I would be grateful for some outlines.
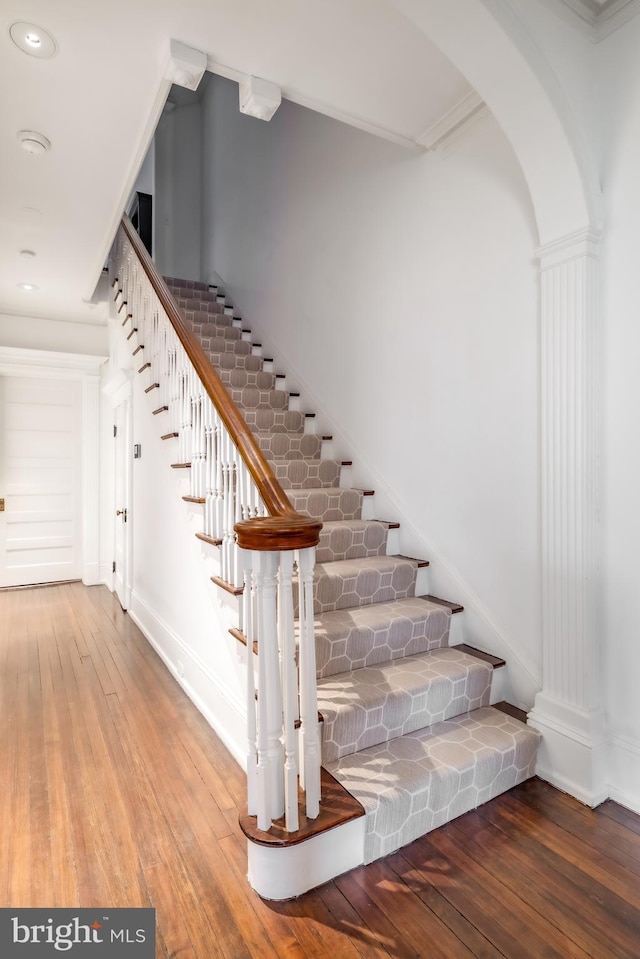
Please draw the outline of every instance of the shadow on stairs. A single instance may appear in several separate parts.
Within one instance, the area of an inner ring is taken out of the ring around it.
[[[323,521],[314,576],[314,602],[319,710],[323,720],[323,799],[320,817],[289,834],[279,822],[266,834],[257,830],[252,816],[240,820],[250,843],[250,880],[260,894],[270,899],[295,895],[351,866],[374,861],[533,776],[539,736],[509,704],[491,706],[493,671],[505,663],[465,645],[450,645],[451,618],[463,608],[426,593],[426,561],[394,554],[397,523],[369,518],[372,491],[353,489],[348,484],[349,465],[333,457],[331,438],[314,434],[313,416],[298,409],[299,400],[282,389],[283,381],[217,289],[169,277],[166,281],[189,327],[196,334],[223,383],[242,412],[296,511]],[[300,856],[298,866],[305,874],[296,886],[273,879],[274,861],[267,856],[251,865],[251,846],[273,851],[293,848],[324,837],[310,857]],[[215,548],[216,542],[200,534],[206,546]]]

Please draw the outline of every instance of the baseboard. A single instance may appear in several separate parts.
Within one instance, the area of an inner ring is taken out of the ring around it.
[[[246,737],[242,739],[246,729],[246,712],[243,704],[229,693],[209,668],[188,646],[181,638],[134,590],[132,594],[129,614],[150,644],[158,654],[177,682],[207,721],[239,764],[244,768],[246,763]],[[236,731],[236,737],[231,734],[231,730]]]
[[[112,593],[114,590],[113,581],[114,577],[111,564],[100,564],[99,569],[99,585],[105,585]]]
[[[607,771],[609,745],[604,732],[604,718],[601,710],[588,711],[557,700],[543,693],[539,693],[534,707],[527,717],[528,723],[542,734],[535,773],[541,778],[593,808],[609,797],[609,787]]]
[[[98,585],[103,581],[101,577],[102,571],[99,564],[91,562],[92,563],[83,563],[82,572],[82,581],[85,586],[91,586]]]
[[[609,745],[609,797],[621,805],[634,812],[640,814],[640,743],[625,737],[611,737]]]

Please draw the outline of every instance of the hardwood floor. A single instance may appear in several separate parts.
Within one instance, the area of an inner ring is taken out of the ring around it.
[[[640,957],[640,818],[609,801],[594,812],[536,779],[369,867],[357,869],[297,900],[277,904],[261,901],[247,885],[245,842],[237,823],[245,799],[244,775],[106,588],[69,585],[0,593],[0,906],[154,906],[157,911],[157,957],[331,959],[452,959],[635,958]]]

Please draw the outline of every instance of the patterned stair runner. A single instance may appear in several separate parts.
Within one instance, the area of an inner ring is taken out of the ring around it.
[[[201,284],[172,279],[167,281],[188,324],[201,341],[222,380],[239,407],[296,511],[323,520],[314,578],[314,599],[319,709],[323,717],[323,765],[366,808],[365,862],[381,857],[534,775],[539,732],[489,706],[492,666],[454,647],[448,648],[451,608],[415,595],[419,562],[388,554],[389,523],[362,519],[364,491],[340,487],[341,463],[322,457],[322,438],[305,431],[306,414],[288,409],[289,395],[277,386],[282,379],[263,369],[263,362],[220,293]]]

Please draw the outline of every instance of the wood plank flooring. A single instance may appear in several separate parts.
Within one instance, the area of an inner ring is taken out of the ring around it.
[[[238,814],[245,802],[244,775],[106,588],[68,584],[0,594],[0,906],[154,906],[157,911],[157,956],[203,959],[358,959],[539,959],[544,958],[640,959],[640,818],[609,801],[594,812],[536,779],[371,866],[359,868],[294,901],[268,904],[255,895],[247,885],[245,841],[238,826]]]

